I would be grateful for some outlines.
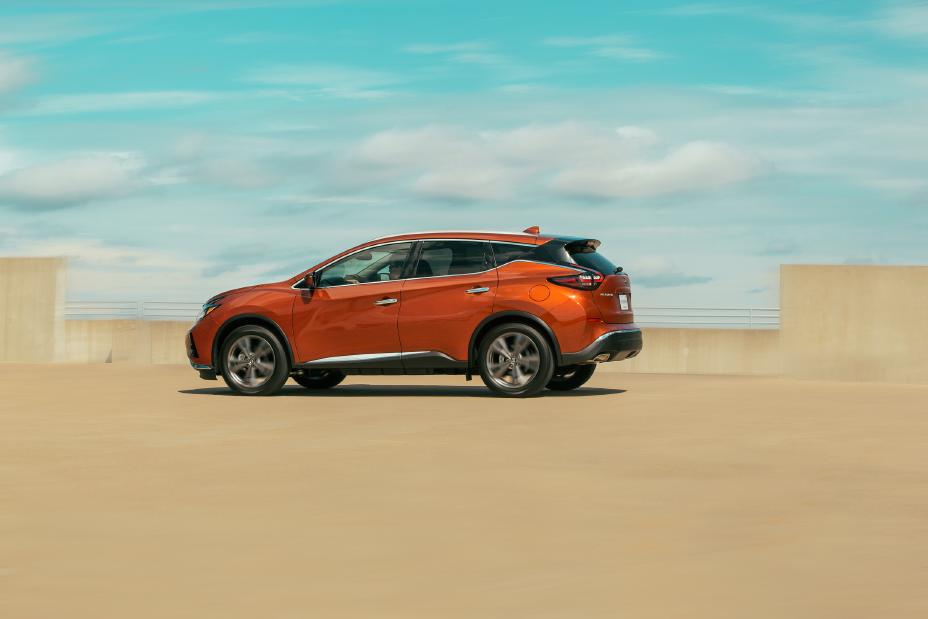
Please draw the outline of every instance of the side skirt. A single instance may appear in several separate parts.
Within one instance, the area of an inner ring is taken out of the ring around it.
[[[405,353],[390,353],[355,355],[325,358],[295,365],[294,372],[317,369],[336,369],[350,375],[395,375],[466,374],[467,362],[456,360],[442,353],[434,351],[418,351]]]

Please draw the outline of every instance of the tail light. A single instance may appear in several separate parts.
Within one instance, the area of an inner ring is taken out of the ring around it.
[[[576,274],[554,277],[548,279],[551,283],[572,288],[584,290],[594,290],[600,286],[605,277],[600,273],[595,271],[585,271]]]

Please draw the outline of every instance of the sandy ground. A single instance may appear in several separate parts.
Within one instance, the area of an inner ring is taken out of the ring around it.
[[[577,393],[525,400],[490,398],[480,383],[456,378],[356,377],[334,391],[314,395],[292,384],[281,397],[258,399],[233,396],[181,366],[0,366],[0,616],[6,619],[66,617],[282,617],[669,618],[928,617],[928,388],[805,382],[751,378],[602,374]]]

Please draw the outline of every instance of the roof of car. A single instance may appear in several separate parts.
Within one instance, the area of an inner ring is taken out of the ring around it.
[[[472,239],[524,243],[537,245],[548,241],[555,237],[548,235],[493,231],[422,231],[385,236],[372,240],[377,242],[422,239]]]

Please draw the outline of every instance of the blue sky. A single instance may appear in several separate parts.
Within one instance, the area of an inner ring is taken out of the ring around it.
[[[69,297],[78,300],[200,300],[221,289],[286,277],[352,244],[391,232],[459,228],[520,229],[537,223],[543,230],[600,237],[605,254],[631,272],[638,305],[776,306],[778,264],[798,262],[928,264],[928,5],[924,2],[769,2],[765,3],[333,1],[329,2],[205,0],[155,2],[4,0],[0,19],[0,255],[68,255],[72,260]]]

